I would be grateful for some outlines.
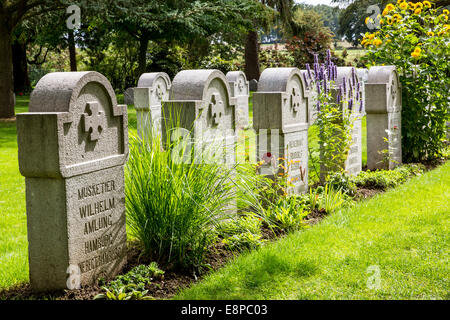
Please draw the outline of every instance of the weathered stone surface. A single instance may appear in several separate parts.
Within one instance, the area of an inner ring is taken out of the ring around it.
[[[124,93],[124,103],[127,105],[134,105],[134,89],[136,88],[127,88]]]
[[[249,90],[253,92],[256,91],[257,91],[258,87],[258,81],[255,79],[253,79],[249,81]]]
[[[232,97],[236,98],[235,116],[236,122],[235,129],[243,129],[249,127],[249,84],[244,73],[241,71],[231,71],[226,74],[226,77],[229,83]]]
[[[260,173],[269,176],[273,176],[281,173],[291,185],[288,189],[288,193],[301,193],[307,191],[308,177],[308,112],[307,108],[308,102],[308,97],[305,84],[299,69],[295,68],[267,68],[262,72],[258,86],[258,91],[253,94],[253,126],[257,133],[257,160],[266,162],[261,168]],[[281,158],[279,166],[278,159]]]
[[[99,277],[112,278],[122,267],[126,261],[125,200],[124,189],[124,167],[128,154],[127,108],[117,104],[113,89],[105,77],[95,72],[48,73],[38,83],[30,98],[29,113],[17,114],[17,123],[20,173],[26,177],[27,224],[29,248],[29,267],[31,287],[37,291],[46,291],[77,287],[95,282]]]
[[[369,169],[391,169],[402,163],[401,134],[401,113],[402,103],[401,84],[395,66],[375,66],[369,69],[368,81],[365,86],[366,92],[367,134],[367,164]]]
[[[157,136],[161,134],[161,107],[163,102],[169,100],[169,94],[171,86],[171,82],[169,77],[166,73],[158,72],[153,73],[145,73],[139,78],[138,87],[134,89],[134,98],[137,117],[137,130],[140,137],[146,140],[152,135]]]
[[[317,105],[318,97],[315,80],[314,81],[313,71],[311,71],[311,78],[309,78],[307,70],[301,70],[302,76],[304,81],[306,85],[306,89],[308,97],[308,121],[309,125],[312,125],[316,121],[318,112]]]

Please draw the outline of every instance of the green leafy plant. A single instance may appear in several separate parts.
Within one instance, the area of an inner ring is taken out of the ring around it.
[[[277,201],[267,208],[262,216],[263,221],[266,223],[267,227],[275,233],[285,232],[289,232],[297,230],[307,226],[305,223],[304,218],[310,213],[306,210],[306,206],[301,197],[293,195],[291,196],[281,196]]]
[[[262,238],[262,234],[256,234],[248,231],[242,233],[236,234],[232,236],[227,237],[222,240],[222,243],[230,250],[242,251],[245,250],[252,250],[260,247],[266,242]]]
[[[419,164],[406,164],[408,165],[403,165],[392,170],[363,171],[353,178],[354,181],[357,186],[370,189],[379,189],[383,190],[394,187],[405,182],[409,178],[413,176],[422,174],[424,171],[424,166]]]
[[[327,185],[328,185],[335,190],[339,190],[346,194],[350,196],[354,196],[356,193],[356,189],[357,191],[356,185],[350,176],[344,172],[337,172],[330,174],[328,178]]]
[[[311,157],[312,167],[316,172],[314,172],[322,185],[329,179],[329,175],[335,172],[344,172],[345,166],[352,140],[352,133],[354,125],[354,121],[358,119],[358,109],[361,113],[362,104],[356,104],[360,101],[359,91],[359,85],[354,69],[350,79],[345,78],[341,79],[342,84],[338,86],[336,83],[337,79],[337,69],[331,59],[331,52],[328,50],[325,64],[319,64],[318,55],[315,56],[314,71],[310,67],[308,63],[306,66],[305,81],[310,89],[317,98],[317,104],[315,107],[317,111],[317,116],[314,124],[318,129],[318,140],[317,151],[310,147],[309,153]],[[319,167],[320,173],[317,170]]]
[[[366,33],[361,43],[369,50],[365,59],[367,66],[380,65],[392,65],[396,66],[402,86],[402,154],[404,162],[417,162],[436,159],[442,157],[445,149],[446,134],[446,123],[449,119],[448,96],[450,89],[450,65],[448,61],[450,54],[450,25],[448,21],[449,11],[441,8],[435,8],[431,2],[426,1],[415,4],[404,1],[394,4],[388,4],[384,10],[380,22],[382,27],[374,33]]]
[[[148,265],[140,265],[135,267],[124,275],[119,275],[112,281],[100,287],[106,292],[97,295],[94,299],[121,300],[152,300],[152,296],[147,296],[148,290],[144,289],[155,279],[161,279],[165,272],[159,268],[156,262],[153,262]]]

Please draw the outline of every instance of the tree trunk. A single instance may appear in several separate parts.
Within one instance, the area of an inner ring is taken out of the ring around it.
[[[73,30],[69,30],[68,33],[68,46],[69,50],[70,66],[70,70],[74,72],[77,71],[76,52],[76,48],[75,43]]]
[[[147,59],[148,41],[148,37],[144,36],[141,36],[143,37],[139,40],[140,44],[139,47],[138,66],[138,72],[139,76],[146,72]]]
[[[253,79],[259,80],[260,73],[259,54],[258,34],[257,31],[250,31],[247,35],[245,49],[245,68],[244,73],[245,71],[246,76],[249,81]]]
[[[5,22],[6,20],[4,16],[0,14],[0,118],[9,118],[14,117],[14,106],[13,99],[14,101],[13,92],[13,77],[12,54],[11,37],[12,31],[7,27]]]
[[[31,91],[31,87],[30,80],[28,74],[28,68],[26,52],[26,45],[18,41],[14,41],[12,45],[12,55],[14,87],[14,92],[25,92],[27,93]]]

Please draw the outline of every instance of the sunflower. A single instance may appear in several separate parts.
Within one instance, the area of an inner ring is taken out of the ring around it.
[[[429,1],[424,1],[423,4],[425,7],[430,8],[431,8],[432,5],[431,4]]]
[[[420,8],[416,8],[414,12],[414,14],[415,14],[419,15],[422,11],[422,9]]]
[[[404,10],[408,9],[408,3],[404,2],[401,2],[399,6],[400,8],[400,9]]]
[[[411,54],[412,57],[416,59],[419,59],[421,55],[419,52],[413,51]]]
[[[428,34],[426,35],[433,37],[435,35],[434,32],[430,31],[426,33]]]
[[[378,47],[382,44],[382,40],[378,39],[375,39],[373,42],[374,45]]]
[[[443,12],[443,14],[448,16],[450,12],[448,11],[450,10],[444,9]]]

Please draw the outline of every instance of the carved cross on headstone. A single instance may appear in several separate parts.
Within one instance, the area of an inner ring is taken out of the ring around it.
[[[220,122],[221,117],[224,115],[224,107],[223,102],[224,101],[220,100],[220,96],[216,93],[214,93],[211,97],[210,108],[211,106],[211,113],[213,120],[213,124],[217,126]]]
[[[392,101],[394,107],[397,99],[397,90],[396,81],[392,80],[391,87],[391,99]]]
[[[106,119],[105,115],[103,111],[99,111],[99,106],[98,102],[88,102],[87,105],[90,111],[90,115],[85,112],[82,116],[82,121],[84,128],[84,132],[91,132],[89,137],[91,141],[95,141],[99,139],[101,132],[106,125]]]
[[[243,92],[244,86],[244,82],[242,78],[241,77],[238,81],[238,89],[240,93]]]
[[[298,112],[300,109],[300,105],[302,100],[300,94],[298,90],[294,87],[292,90],[291,99],[291,108],[292,108],[294,112]]]
[[[155,93],[159,100],[161,100],[163,95],[163,91],[161,87],[161,85],[162,84],[158,83],[156,88]]]

